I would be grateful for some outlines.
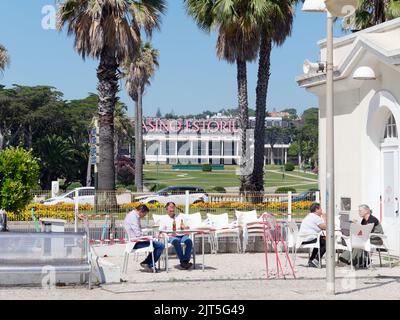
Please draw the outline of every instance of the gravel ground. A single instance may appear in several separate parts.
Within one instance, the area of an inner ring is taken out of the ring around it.
[[[222,299],[264,299],[268,300],[297,299],[312,299],[316,300],[337,299],[400,299],[400,267],[396,266],[391,268],[387,266],[352,272],[349,267],[336,267],[336,296],[330,296],[325,293],[325,280],[326,268],[318,269],[306,267],[307,254],[298,254],[296,264],[296,279],[290,274],[288,264],[285,269],[285,258],[281,257],[286,279],[278,278],[275,273],[275,255],[269,254],[270,277],[266,280],[265,257],[263,253],[247,253],[245,254],[229,254],[205,255],[205,271],[202,271],[202,257],[198,254],[196,270],[179,270],[178,261],[175,257],[170,257],[169,266],[169,272],[162,271],[156,274],[141,272],[138,262],[131,257],[125,282],[114,284],[107,284],[96,286],[90,291],[84,286],[70,286],[53,289],[29,288],[0,288],[0,299],[53,299],[57,300],[68,299],[76,300],[95,299],[144,299],[148,300],[169,299],[175,300],[184,299],[200,300],[205,299],[217,300]],[[115,245],[113,251],[108,250],[106,260],[118,265],[122,263],[121,253],[122,247],[118,248]],[[372,261],[379,266],[377,257]]]

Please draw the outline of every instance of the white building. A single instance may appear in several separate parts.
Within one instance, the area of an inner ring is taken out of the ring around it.
[[[335,174],[335,201],[338,211],[343,210],[346,202],[351,201],[351,210],[357,210],[359,204],[366,203],[373,209],[373,214],[381,221],[392,250],[397,254],[400,250],[399,178],[400,172],[399,141],[397,125],[400,121],[400,18],[334,40],[334,59],[335,99],[334,104]],[[319,139],[320,171],[320,188],[325,191],[326,153],[326,73],[315,73],[300,76],[296,79],[300,86],[319,97],[320,115]],[[375,72],[376,80],[355,80],[352,74],[361,67],[369,67]],[[320,61],[326,61],[326,41],[320,41]],[[325,203],[324,193],[322,193],[322,203]]]
[[[206,164],[204,163],[233,165],[238,164],[240,157],[239,152],[240,138],[238,120],[234,118],[221,116],[204,119],[170,119],[148,118],[144,119],[143,124],[143,136],[145,147],[145,161],[148,163],[185,164]],[[265,143],[265,162],[270,163],[271,159],[278,164],[283,164],[287,162],[287,151],[291,144],[278,142],[273,147],[273,155],[271,158],[271,146]],[[270,118],[266,117],[266,126],[284,126],[286,122],[279,118]],[[254,127],[255,118],[249,118],[250,128]],[[250,148],[253,148],[253,140],[250,136]]]

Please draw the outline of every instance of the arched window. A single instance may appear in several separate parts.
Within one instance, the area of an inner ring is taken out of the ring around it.
[[[386,123],[384,137],[385,139],[390,138],[398,138],[397,128],[395,119],[393,115],[394,114],[391,114]]]

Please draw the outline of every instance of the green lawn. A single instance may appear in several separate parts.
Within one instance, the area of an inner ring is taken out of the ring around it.
[[[215,186],[228,187],[239,187],[239,177],[236,173],[237,166],[225,166],[225,171],[216,171],[210,172],[194,171],[172,170],[170,165],[159,165],[157,170],[157,165],[145,165],[144,170],[144,182],[149,185],[156,183],[171,186],[181,185],[192,186],[198,186],[203,188],[208,191],[212,191]],[[293,186],[298,193],[313,188],[317,188],[318,184],[318,176],[297,171],[287,172],[283,177],[280,166],[267,166],[265,178],[265,188],[275,189],[282,186]]]

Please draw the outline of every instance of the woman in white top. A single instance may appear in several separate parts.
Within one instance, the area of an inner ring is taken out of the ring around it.
[[[326,224],[322,217],[322,211],[321,207],[319,203],[313,203],[310,207],[310,212],[303,220],[299,232],[301,234],[308,235],[301,244],[309,244],[317,242],[317,236],[322,230],[326,230]],[[319,267],[320,264],[319,257],[321,257],[325,254],[326,250],[326,243],[325,236],[320,235],[320,248],[314,248],[307,266],[312,267]],[[320,250],[320,255],[318,254]]]

